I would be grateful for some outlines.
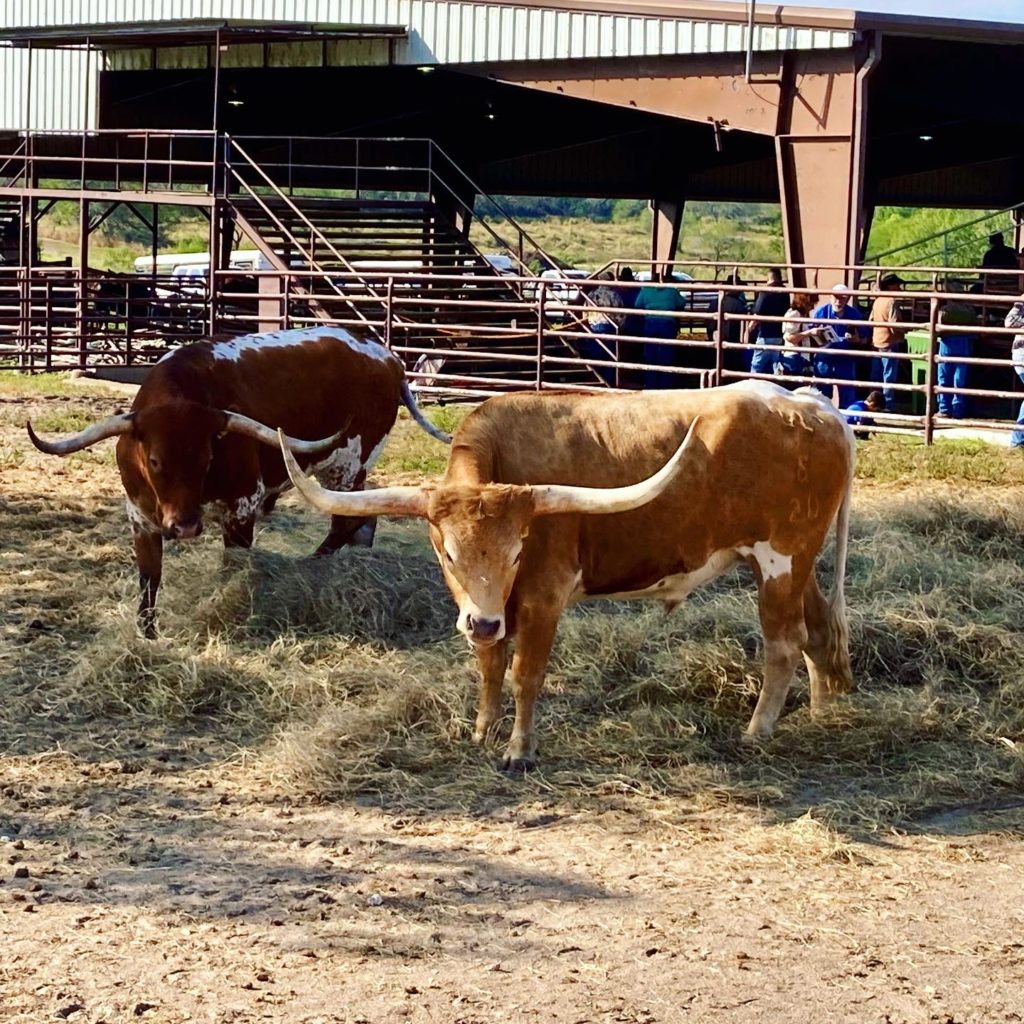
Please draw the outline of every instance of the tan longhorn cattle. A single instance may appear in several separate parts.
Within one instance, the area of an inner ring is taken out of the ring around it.
[[[708,391],[650,392],[629,395],[517,394],[490,399],[468,416],[455,435],[446,474],[439,483],[351,493],[328,492],[303,475],[286,448],[284,460],[295,486],[314,507],[331,514],[420,516],[428,521],[431,540],[459,610],[458,626],[475,648],[482,677],[474,740],[485,741],[498,720],[511,639],[517,640],[511,675],[517,715],[502,766],[512,771],[531,768],[537,748],[534,708],[561,613],[572,602],[599,597],[656,599],[671,609],[694,589],[742,561],[752,568],[759,590],[759,610],[765,644],[763,686],[745,736],[768,737],[777,722],[801,653],[808,667],[812,708],[851,688],[844,583],[855,440],[842,415],[816,391],[789,392],[768,382],[745,382]],[[832,523],[836,522],[836,576],[827,599],[815,578],[815,563]]]

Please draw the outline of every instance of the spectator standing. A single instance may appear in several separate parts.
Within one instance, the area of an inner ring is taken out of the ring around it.
[[[617,342],[611,339],[616,337],[620,327],[625,318],[625,313],[611,312],[612,307],[623,307],[622,293],[611,285],[614,279],[610,272],[606,271],[599,274],[597,279],[600,283],[586,294],[589,301],[583,309],[583,317],[589,331],[596,335],[611,336],[607,342],[585,339],[581,340],[579,347],[582,356],[594,363],[609,363],[617,353]],[[615,369],[609,365],[595,368],[606,384],[613,384],[615,377]]]
[[[596,277],[600,284],[589,293],[588,297],[592,306],[588,305],[585,311],[585,319],[589,330],[594,334],[613,335],[617,334],[625,318],[625,312],[607,312],[612,307],[622,308],[625,304],[621,292],[613,286],[613,277],[610,271],[604,271]],[[603,307],[604,311],[592,307]]]
[[[791,309],[789,299],[785,292],[766,290],[758,292],[752,312],[755,317],[787,317]],[[780,346],[783,340],[783,322],[761,322],[755,319],[747,327],[745,341],[749,345]],[[750,371],[756,374],[774,374],[782,363],[783,353],[772,349],[754,349],[750,354]],[[783,285],[781,270],[772,267],[765,282],[769,289],[781,289]]]
[[[619,329],[619,335],[629,340],[619,342],[620,358],[628,362],[642,362],[643,344],[639,339],[643,336],[644,317],[634,312],[637,297],[640,289],[633,287],[622,287],[616,289],[621,294],[623,307],[626,311]],[[620,370],[620,386],[631,387],[641,387],[642,377],[640,370]],[[619,269],[618,280],[622,285],[632,285],[635,280],[633,269],[627,266]]]
[[[660,344],[659,341],[673,340],[678,336],[680,321],[674,316],[664,314],[684,311],[687,305],[686,298],[678,288],[662,283],[664,277],[660,271],[654,271],[651,284],[639,290],[634,309],[644,314],[643,335],[648,340],[644,345],[644,362],[657,366],[674,367],[680,365],[677,346]],[[650,389],[679,387],[682,382],[677,375],[655,370],[644,370],[643,381],[644,387]]]
[[[722,293],[716,292],[708,310],[714,318],[709,322],[708,338],[713,341],[717,341],[717,314],[719,306],[719,295],[722,295],[721,306],[723,314],[731,314],[738,317],[748,312],[746,297],[742,292],[729,291]],[[723,352],[723,364],[729,371],[744,372],[749,368],[745,352],[741,349],[727,349]],[[723,318],[723,341],[732,344],[739,344],[743,333],[743,322],[739,319]],[[734,273],[726,278],[725,285],[740,286],[744,283],[738,274]]]
[[[872,343],[875,355],[871,362],[871,381],[884,384],[883,397],[886,412],[895,412],[899,394],[892,386],[899,383],[901,372],[901,361],[890,356],[893,352],[902,352],[906,350],[905,340],[906,328],[895,326],[903,321],[904,314],[894,293],[902,289],[903,281],[898,275],[891,273],[883,276],[879,282],[879,289],[887,293],[876,297],[873,301],[868,319],[877,323],[871,330]]]
[[[952,299],[945,302],[939,311],[938,322],[944,327],[957,327],[965,330],[948,333],[940,332],[938,336],[938,355],[943,358],[950,357],[971,357],[973,349],[974,336],[971,330],[977,326],[977,314],[975,308],[964,300]],[[968,385],[969,365],[965,363],[939,361],[937,367],[938,388],[965,389]],[[937,395],[938,415],[954,418],[965,418],[968,410],[968,399],[965,395],[944,393],[940,390]],[[959,293],[964,289],[959,282],[948,282],[945,287],[948,292]]]
[[[1000,269],[1004,270],[1017,269],[1019,265],[1018,255],[1013,248],[1005,244],[1002,232],[995,232],[989,235],[989,247],[983,255],[981,265],[983,269]],[[1005,274],[987,274],[984,278],[986,292],[990,294],[1015,294],[1018,289],[1018,279],[1015,275]]]
[[[856,361],[849,353],[851,349],[860,347],[867,339],[867,330],[846,324],[831,322],[843,320],[864,321],[864,312],[850,301],[850,289],[842,282],[831,289],[831,301],[823,304],[814,310],[813,317],[816,322],[827,321],[827,329],[819,335],[823,341],[814,361],[815,375],[821,378],[831,378],[838,382],[835,386],[838,393],[838,407],[843,410],[856,400]],[[831,394],[833,385],[825,383],[822,387],[826,394]]]
[[[810,376],[813,370],[811,358],[798,350],[818,344],[822,330],[809,322],[814,304],[814,298],[810,293],[797,292],[792,294],[790,306],[784,315],[782,326],[782,339],[785,347],[774,371],[781,376],[803,377]]]
[[[1014,304],[1004,320],[1004,326],[1021,331],[1014,336],[1011,354],[1013,366],[1020,380],[1024,383],[1024,294]],[[1017,428],[1011,436],[1011,446],[1020,449],[1024,449],[1024,402],[1022,402],[1017,419]]]

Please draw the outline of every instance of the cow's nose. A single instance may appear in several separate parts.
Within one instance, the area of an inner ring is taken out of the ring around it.
[[[201,518],[197,518],[188,522],[174,521],[168,526],[165,532],[166,539],[185,539],[198,537],[202,532],[203,527]]]
[[[492,639],[496,637],[501,626],[501,620],[475,617],[471,615],[468,618],[469,631],[473,639],[485,640]]]

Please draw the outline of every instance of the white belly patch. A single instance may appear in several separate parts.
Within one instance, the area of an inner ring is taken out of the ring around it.
[[[753,557],[758,564],[764,581],[772,580],[790,574],[792,570],[792,557],[788,555],[783,555],[774,550],[769,541],[758,541],[751,547],[744,546],[736,549],[737,553],[743,557]]]
[[[672,606],[684,601],[695,589],[715,579],[734,566],[739,559],[738,553],[730,549],[714,552],[702,566],[693,571],[671,575],[663,578],[651,586],[639,591],[625,592],[607,596],[616,599],[654,599],[663,601]]]

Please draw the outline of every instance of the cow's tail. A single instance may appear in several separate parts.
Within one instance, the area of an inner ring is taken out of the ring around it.
[[[401,386],[402,401],[415,421],[431,436],[446,444],[451,444],[452,437],[429,422],[424,416],[418,406],[406,380],[403,380]]]
[[[836,534],[834,579],[828,598],[828,669],[829,689],[836,694],[849,692],[854,687],[849,655],[849,630],[844,588],[847,557],[854,468],[851,457],[846,489],[836,517]]]

